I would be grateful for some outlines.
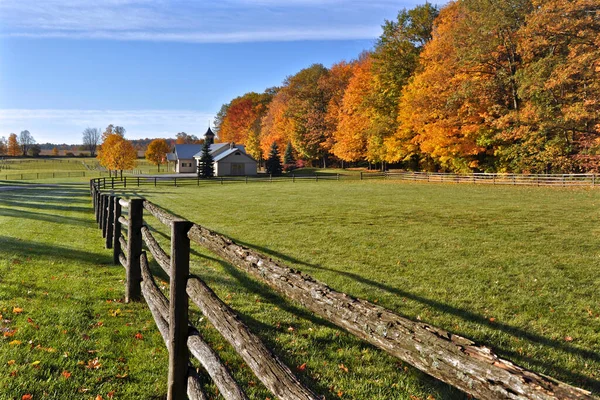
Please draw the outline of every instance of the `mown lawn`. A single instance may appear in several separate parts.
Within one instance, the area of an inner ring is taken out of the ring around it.
[[[598,224],[599,193],[590,189],[577,189],[400,183],[386,181],[228,184],[193,187],[136,189],[136,193],[181,216],[229,236],[242,243],[273,256],[339,290],[374,301],[412,319],[428,322],[491,347],[500,355],[533,370],[600,393],[600,281],[600,228]],[[228,265],[199,249],[196,270],[256,328],[295,366],[307,362],[306,379],[319,387],[341,391],[351,398],[409,398],[410,394],[443,398],[461,396],[433,384],[431,380],[398,367],[396,361],[305,314],[297,315],[298,309]],[[288,323],[295,328],[292,334],[286,331]],[[349,368],[348,374],[339,368],[340,363]]]
[[[129,195],[141,195],[169,210],[277,258],[339,290],[374,301],[412,319],[420,319],[492,347],[499,354],[536,371],[600,393],[600,302],[598,268],[600,263],[597,192],[586,189],[569,189],[423,184],[377,181],[307,181],[148,188],[133,188]],[[118,303],[123,296],[123,268],[110,265],[111,258],[95,226],[85,184],[0,192],[0,311],[4,336],[0,349],[0,398],[19,398],[27,392],[39,398],[94,398],[114,391],[114,398],[161,398],[165,392],[167,353],[144,305]],[[426,376],[301,309],[199,247],[193,247],[193,272],[201,276],[241,317],[311,388],[331,398],[382,399],[429,399],[464,398],[463,394]],[[271,397],[205,319],[195,312],[191,319],[219,351],[253,400]],[[166,231],[152,218],[146,219],[166,245]],[[97,357],[100,368],[92,368]]]
[[[24,185],[24,189],[4,191],[0,185],[0,315],[1,340],[0,345],[0,399],[21,399],[24,394],[32,394],[34,399],[94,399],[98,396],[127,399],[162,398],[165,388],[167,355],[162,340],[154,327],[152,319],[144,304],[123,304],[123,268],[111,265],[111,255],[104,249],[92,214],[86,183],[40,188]]]

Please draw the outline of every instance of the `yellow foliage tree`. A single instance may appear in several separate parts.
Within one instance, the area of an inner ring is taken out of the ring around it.
[[[132,169],[136,166],[137,153],[131,142],[127,140],[122,136],[117,133],[113,133],[107,135],[99,148],[97,159],[99,160],[100,164],[110,171],[120,171],[121,179],[123,170]]]
[[[148,146],[148,148],[145,154],[145,157],[149,162],[158,167],[158,172],[160,172],[160,165],[167,162],[166,158],[166,154],[170,152],[170,149],[165,139],[154,139]]]

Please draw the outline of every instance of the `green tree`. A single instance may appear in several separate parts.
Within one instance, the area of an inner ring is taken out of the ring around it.
[[[203,145],[201,153],[201,157],[198,163],[198,178],[210,178],[214,176],[214,160],[210,152],[210,146],[206,141]]]
[[[281,175],[283,170],[280,156],[277,143],[273,141],[269,155],[265,165],[266,171],[269,174],[273,176],[277,176]]]
[[[288,142],[284,153],[284,164],[288,165],[295,164],[295,159],[293,153],[293,147],[291,143],[292,142]]]

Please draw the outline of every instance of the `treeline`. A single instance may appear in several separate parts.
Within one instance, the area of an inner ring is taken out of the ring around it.
[[[298,159],[311,163],[369,162],[381,166],[393,163],[403,168],[428,171],[557,173],[600,170],[600,6],[597,0],[457,0],[439,9],[429,4],[400,12],[396,20],[385,22],[376,46],[353,61],[337,63],[330,68],[315,64],[286,79],[281,87],[268,89],[263,93],[247,93],[222,106],[215,121],[220,140],[244,143],[248,152],[257,159],[265,159],[274,141],[282,149],[290,143]]]

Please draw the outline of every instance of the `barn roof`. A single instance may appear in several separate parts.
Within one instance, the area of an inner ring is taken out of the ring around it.
[[[176,144],[174,152],[178,159],[192,159],[196,153],[201,152],[202,144]]]
[[[244,156],[250,160],[256,162],[255,160],[239,148],[233,148],[231,149],[224,151],[226,152],[221,153],[215,157],[214,158],[214,162],[216,162],[220,161],[237,152]]]

